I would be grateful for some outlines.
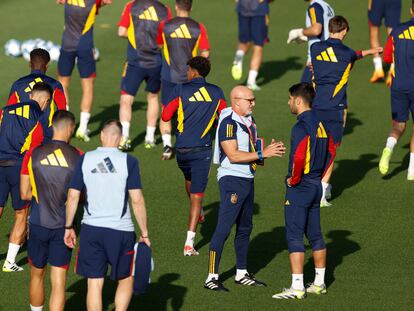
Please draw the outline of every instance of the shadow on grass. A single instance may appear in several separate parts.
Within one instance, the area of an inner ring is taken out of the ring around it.
[[[344,136],[347,135],[352,134],[354,131],[355,127],[363,125],[363,124],[360,120],[355,117],[355,113],[351,112],[348,112],[347,116],[346,125],[344,129]]]
[[[269,83],[274,80],[279,79],[289,71],[302,69],[303,65],[300,58],[295,56],[296,57],[289,57],[284,60],[275,60],[264,62],[261,67],[259,76],[258,81],[258,85],[262,86]]]
[[[332,189],[332,199],[333,199],[339,196],[347,189],[352,187],[356,185],[363,180],[367,173],[378,166],[377,158],[377,154],[364,154],[360,155],[359,159],[344,159],[339,161],[335,161],[335,167],[332,179],[333,188]]]
[[[128,310],[155,310],[159,311],[170,310],[181,310],[187,290],[184,286],[172,284],[181,277],[176,273],[169,273],[161,276],[157,282],[151,284],[147,293],[143,295],[133,297]],[[87,283],[87,279],[82,279],[70,286],[67,291],[75,293],[67,301],[65,307],[66,310],[86,310],[86,303]],[[117,285],[117,283],[106,277],[102,295],[103,310],[107,310],[110,305],[113,304]]]
[[[343,263],[345,257],[350,255],[362,249],[358,243],[348,238],[353,233],[347,230],[332,230],[325,236],[331,241],[326,244],[327,252],[327,265],[325,277],[325,282],[328,287],[335,281],[335,274],[334,276],[335,269]],[[308,282],[313,282],[314,273],[314,264],[312,259],[309,259],[304,268],[304,273]]]
[[[261,270],[265,268],[277,255],[279,253],[283,252],[287,247],[285,236],[285,227],[276,227],[272,230],[267,232],[263,232],[259,234],[251,240],[249,245],[248,260],[248,270],[250,273],[257,274]],[[220,280],[224,281],[230,278],[235,275],[236,265],[230,269],[220,274]]]

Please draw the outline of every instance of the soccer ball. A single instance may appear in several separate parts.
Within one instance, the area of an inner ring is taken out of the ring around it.
[[[30,53],[36,46],[36,41],[31,39],[24,41],[21,46],[21,49],[23,57],[25,60],[30,61]]]
[[[58,45],[52,45],[54,46],[49,49],[49,53],[50,55],[51,61],[53,61],[57,62],[59,58],[60,54],[60,46]]]
[[[95,61],[98,61],[100,57],[100,53],[98,48],[95,47],[93,50],[94,57]]]
[[[11,39],[7,41],[4,46],[5,54],[8,56],[17,57],[21,56],[22,52],[21,51],[21,42],[15,39]]]

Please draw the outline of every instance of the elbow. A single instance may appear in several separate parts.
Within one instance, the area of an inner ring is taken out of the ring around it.
[[[25,201],[30,201],[32,198],[31,194],[23,191],[21,191],[20,194],[22,200]]]

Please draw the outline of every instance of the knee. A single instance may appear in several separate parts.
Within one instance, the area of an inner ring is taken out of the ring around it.
[[[393,130],[399,134],[400,135],[402,135],[405,131],[406,127],[406,123],[404,122],[395,122],[394,120],[393,125]]]

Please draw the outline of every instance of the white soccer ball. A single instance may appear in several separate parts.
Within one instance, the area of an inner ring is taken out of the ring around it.
[[[21,56],[21,42],[15,39],[11,39],[7,41],[4,46],[5,54],[8,56],[18,57]]]
[[[24,41],[21,46],[21,49],[23,57],[25,60],[30,61],[30,53],[36,46],[36,41],[31,39]]]
[[[57,62],[59,58],[60,54],[60,46],[58,45],[53,45],[53,47],[49,49],[49,53],[50,55],[51,61],[53,61]]]
[[[94,56],[95,61],[98,61],[100,57],[100,53],[98,48],[95,47],[93,50]]]

